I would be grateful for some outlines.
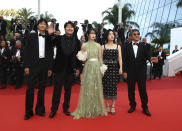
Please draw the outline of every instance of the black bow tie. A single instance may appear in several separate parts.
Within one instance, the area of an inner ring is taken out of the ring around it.
[[[137,45],[138,47],[138,43],[133,43],[133,45]]]
[[[43,36],[41,37],[45,38],[45,35],[39,34],[39,36]]]

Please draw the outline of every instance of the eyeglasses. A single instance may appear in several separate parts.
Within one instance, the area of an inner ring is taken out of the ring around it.
[[[137,36],[137,35],[140,36],[140,33],[136,34],[135,33],[132,35]]]

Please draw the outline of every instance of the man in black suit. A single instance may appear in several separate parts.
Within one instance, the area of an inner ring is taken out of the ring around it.
[[[147,51],[146,47],[143,43],[139,42],[140,38],[140,35],[139,30],[135,29],[131,31],[131,34],[132,42],[125,44],[124,44],[122,52],[123,54],[123,75],[126,80],[127,80],[128,88],[128,95],[130,103],[130,108],[128,111],[128,113],[132,113],[135,109],[136,108],[135,93],[135,85],[137,82],[139,91],[142,104],[143,111],[147,116],[151,116],[151,114],[148,109],[148,98],[146,90],[146,68],[147,70],[146,60],[150,60],[154,61],[158,59],[156,58],[151,58],[148,51]]]
[[[179,51],[178,49],[178,45],[175,45],[175,49],[172,51],[172,55],[173,54]]]
[[[122,43],[122,45],[123,45],[125,41],[124,28],[123,28],[121,23],[120,22],[118,32],[118,36]]]
[[[7,22],[3,19],[3,16],[0,16],[0,36],[3,36],[3,39],[5,39],[6,33]]]
[[[54,62],[53,71],[55,76],[54,83],[54,90],[53,94],[52,101],[51,113],[50,113],[49,117],[52,118],[54,117],[58,109],[60,103],[60,99],[61,95],[62,87],[64,84],[64,89],[65,93],[64,96],[63,111],[65,115],[70,115],[69,108],[71,92],[73,77],[74,79],[74,75],[77,76],[79,75],[81,64],[78,60],[76,56],[77,53],[80,49],[80,41],[73,35],[74,31],[74,24],[70,21],[69,21],[64,24],[65,34],[62,36],[57,36],[54,40],[53,42],[56,46],[57,50],[56,57]]]
[[[23,55],[22,42],[19,40],[17,40],[16,43],[16,47],[14,48],[12,48],[11,52],[12,56],[12,60],[13,66],[15,70],[16,84],[16,88],[14,89],[18,89],[21,88],[23,81],[24,70],[23,65]]]
[[[98,43],[102,45],[105,44],[106,40],[105,36],[106,38],[106,33],[107,31],[104,27],[104,23],[101,23],[100,27],[98,31],[97,38],[98,36]]]
[[[24,51],[24,61],[25,73],[27,77],[27,85],[26,96],[25,115],[24,119],[26,120],[30,119],[33,115],[34,92],[35,84],[36,80],[38,80],[39,86],[38,85],[38,90],[37,103],[35,111],[36,115],[41,116],[45,116],[44,96],[47,77],[48,75],[49,77],[52,73],[51,68],[52,70],[52,63],[53,59],[52,46],[50,42],[50,36],[45,32],[47,27],[47,21],[44,19],[40,19],[38,22],[38,32],[30,33],[28,37],[27,38]]]
[[[163,52],[163,47],[161,46],[157,49],[159,50],[155,52],[151,55],[158,58],[158,63],[153,63],[153,68],[154,78],[155,80],[157,76],[160,80],[161,79],[163,71],[164,60],[166,59],[166,55],[164,51]]]
[[[130,26],[129,25],[128,30],[126,37],[126,41],[130,36],[132,31],[132,26]]]
[[[84,20],[84,23],[82,25],[83,34],[84,34],[86,41],[88,41],[87,35],[86,34],[88,30],[92,28],[92,25],[88,23],[90,22],[88,20]]]
[[[10,65],[10,61],[11,57],[10,51],[6,45],[6,43],[3,39],[3,41],[1,41],[0,56],[0,67],[2,71],[2,87],[0,89],[5,89],[6,88],[7,80],[7,75],[8,69]]]
[[[11,31],[14,33],[12,34],[19,33],[22,28],[21,24],[19,24],[19,20],[17,19],[16,18],[15,22],[11,21]]]

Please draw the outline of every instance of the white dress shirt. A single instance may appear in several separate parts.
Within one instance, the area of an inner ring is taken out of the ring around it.
[[[3,54],[5,48],[2,48],[1,50],[1,54]]]
[[[57,49],[58,48],[54,47],[54,52],[53,59],[56,59]]]
[[[45,58],[45,38],[41,36],[39,36],[38,37],[39,39],[39,58]],[[39,32],[38,32],[38,35],[41,33]]]
[[[23,36],[25,33],[25,29],[23,29],[22,32]]]
[[[159,56],[161,56],[162,52],[159,52]]]
[[[18,49],[16,53],[16,57],[20,56],[20,49]]]
[[[138,46],[137,45],[133,45],[135,42],[132,41],[133,51],[134,51],[135,59],[137,56]],[[139,44],[139,40],[138,42],[135,43]]]

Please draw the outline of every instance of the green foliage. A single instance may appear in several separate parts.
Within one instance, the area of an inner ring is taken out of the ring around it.
[[[177,7],[182,7],[182,0],[179,0],[177,4]]]
[[[127,3],[123,6],[122,11],[122,22],[125,29],[130,25],[137,26],[135,27],[139,28],[139,25],[135,22],[129,20],[136,14],[135,11],[131,10],[132,5],[129,3]],[[118,6],[115,4],[112,8],[108,8],[108,9],[102,12],[102,14],[104,17],[103,16],[103,21],[107,21],[109,23],[114,25],[115,27],[118,23]]]

